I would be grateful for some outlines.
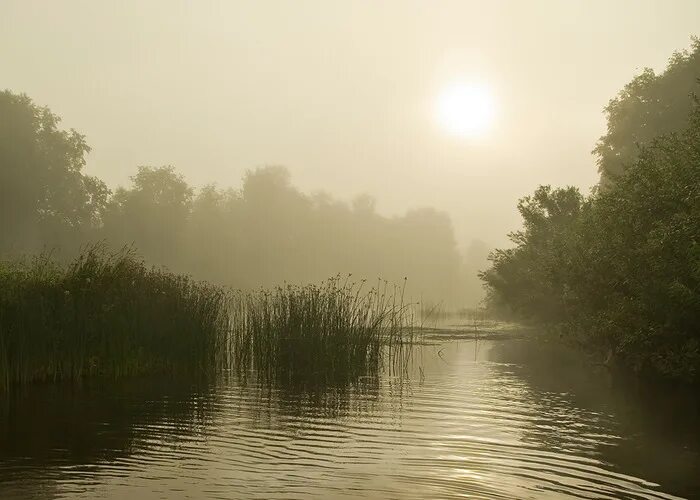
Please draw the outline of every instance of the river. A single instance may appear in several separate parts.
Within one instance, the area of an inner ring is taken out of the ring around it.
[[[402,376],[366,377],[347,387],[305,388],[261,385],[227,373],[210,383],[156,378],[70,385],[35,385],[17,392],[0,403],[0,498],[156,499],[193,498],[482,498],[486,499],[595,498],[700,498],[700,443],[697,398],[680,390],[654,390],[612,378],[604,368],[593,366],[579,353],[557,342],[523,333],[479,334],[455,331],[433,331],[414,349],[413,361]]]

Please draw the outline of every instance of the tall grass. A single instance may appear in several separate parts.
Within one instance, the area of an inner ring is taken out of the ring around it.
[[[379,282],[376,287],[366,290],[363,283],[353,283],[336,277],[317,285],[279,287],[271,291],[243,292],[236,295],[232,303],[232,352],[234,364],[240,370],[251,370],[264,380],[299,385],[339,385],[363,376],[375,374],[386,362],[393,370],[403,370],[409,358],[413,332],[413,308],[403,302],[403,288],[391,287],[385,282]]]
[[[0,263],[0,391],[14,385],[37,381],[77,380],[88,377],[118,377],[149,373],[208,374],[234,365],[239,374],[254,373],[266,382],[339,387],[366,375],[375,376],[382,366],[401,372],[409,361],[413,336],[413,307],[404,303],[403,288],[382,282],[367,290],[364,281],[357,284],[336,277],[317,285],[279,287],[271,291],[243,292],[235,293],[162,270],[150,268],[128,251],[109,254],[99,246],[91,247],[67,266],[57,265],[47,254],[24,262]]]
[[[155,372],[199,372],[223,366],[228,362],[228,338],[227,295],[221,289],[161,270],[149,268],[129,251],[110,254],[95,245],[67,266],[59,266],[47,255],[18,263],[0,263],[0,389],[8,389],[11,385],[37,381],[75,380],[88,376],[116,377]]]

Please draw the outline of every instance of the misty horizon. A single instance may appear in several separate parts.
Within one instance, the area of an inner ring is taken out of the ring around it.
[[[284,165],[302,193],[325,192],[346,201],[366,193],[375,198],[379,213],[390,216],[427,205],[450,214],[461,251],[475,238],[493,247],[505,244],[507,233],[520,227],[514,202],[541,184],[574,185],[586,193],[599,179],[591,149],[606,130],[603,108],[629,78],[646,67],[662,70],[673,51],[687,47],[700,19],[700,5],[692,2],[676,2],[677,9],[659,9],[656,2],[637,3],[634,28],[622,22],[629,7],[625,2],[587,2],[563,4],[556,2],[479,4],[467,2],[386,2],[375,4],[333,2],[280,5],[269,10],[264,3],[121,3],[119,9],[103,8],[91,2],[5,2],[0,23],[0,55],[3,61],[3,88],[25,93],[63,118],[62,126],[83,132],[93,151],[87,155],[86,173],[102,178],[111,189],[128,184],[138,165],[173,165],[192,186],[238,187],[245,170],[268,165]],[[495,120],[488,134],[473,140],[449,136],[436,121],[435,110],[441,90],[462,81],[488,86],[495,101]],[[653,26],[655,44],[644,43]],[[556,73],[547,68],[557,60]]]

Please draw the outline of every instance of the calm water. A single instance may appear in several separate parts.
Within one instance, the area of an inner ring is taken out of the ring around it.
[[[228,377],[208,385],[149,379],[76,388],[50,386],[34,387],[4,403],[0,412],[0,498],[328,498],[345,497],[412,498],[700,498],[699,418],[687,395],[667,390],[653,394],[611,381],[608,375],[581,364],[580,357],[557,345],[532,341],[522,336],[475,341],[467,336],[450,338],[441,333],[415,352],[417,361],[408,379],[369,377],[352,386],[309,390],[287,387],[265,388]]]

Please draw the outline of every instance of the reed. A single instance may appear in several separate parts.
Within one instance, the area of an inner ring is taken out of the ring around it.
[[[176,372],[201,373],[228,364],[228,336],[227,295],[222,289],[161,270],[149,268],[129,250],[110,254],[98,245],[89,248],[80,256],[66,266],[58,266],[47,254],[20,262],[0,264],[0,390],[19,384],[37,381],[75,380],[90,376],[118,377],[153,372]]]
[[[356,283],[336,277],[315,285],[279,287],[271,291],[240,292],[234,296],[231,309],[232,343],[231,350],[235,366],[241,371],[254,373],[263,380],[293,385],[338,386],[365,376],[373,376],[385,363],[394,371],[404,370],[410,356],[410,345],[413,340],[413,307],[403,302],[403,289],[381,281],[375,287],[366,290],[364,281]]]
[[[366,376],[376,376],[385,365],[394,373],[404,371],[410,359],[413,336],[413,305],[403,303],[403,288],[380,281],[372,289],[365,289],[365,282],[355,283],[336,277],[317,285],[279,287],[270,291],[235,292],[147,266],[129,250],[109,254],[100,245],[91,247],[67,266],[57,265],[48,254],[20,262],[0,263],[0,391],[29,382],[72,380],[94,377],[116,378],[149,373],[207,374],[234,366],[239,374],[254,374],[264,381],[310,387],[340,387]]]

